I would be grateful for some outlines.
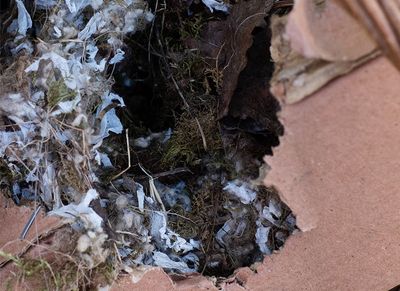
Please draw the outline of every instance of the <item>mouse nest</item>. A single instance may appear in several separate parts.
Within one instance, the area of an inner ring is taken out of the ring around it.
[[[171,272],[186,273],[197,272],[212,276],[229,276],[237,268],[250,265],[282,247],[286,239],[296,228],[296,220],[290,210],[279,198],[276,189],[264,185],[262,181],[269,168],[262,161],[264,154],[272,154],[272,147],[278,145],[283,129],[276,116],[280,104],[268,92],[268,81],[274,68],[269,56],[270,31],[267,14],[249,30],[250,43],[240,51],[249,61],[238,70],[230,107],[221,109],[221,99],[226,81],[224,67],[231,60],[225,56],[230,52],[219,47],[218,58],[211,58],[199,43],[211,35],[203,33],[217,23],[222,24],[237,16],[234,6],[218,1],[162,4],[158,2],[138,0],[85,1],[71,0],[37,0],[30,4],[12,0],[0,19],[3,24],[0,70],[0,126],[1,188],[18,205],[33,205],[37,209],[44,209],[47,215],[62,217],[72,228],[71,243],[77,247],[69,255],[76,257],[90,271],[110,263],[116,271],[128,271],[142,265],[159,266]],[[253,93],[262,97],[245,99]],[[262,84],[255,89],[248,84]]]

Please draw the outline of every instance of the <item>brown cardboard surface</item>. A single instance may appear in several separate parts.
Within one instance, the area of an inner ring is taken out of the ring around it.
[[[247,279],[246,286],[249,290],[387,290],[400,283],[400,81],[400,75],[388,61],[381,58],[360,68],[351,74],[334,82],[304,101],[284,108],[281,115],[286,131],[273,157],[265,158],[272,169],[266,180],[266,184],[273,184],[278,188],[283,199],[297,216],[298,226],[305,232],[290,237],[281,252],[265,259],[257,274]]]
[[[321,1],[312,1],[296,0],[294,7],[289,15],[286,33],[291,43],[292,48],[308,58],[324,59],[330,61],[347,61],[356,60],[374,50],[377,46],[368,33],[360,24],[337,3],[331,0]]]
[[[0,219],[1,223],[0,232],[0,250],[14,255],[18,255],[24,252],[31,243],[35,243],[38,237],[42,236],[49,232],[50,232],[64,224],[59,218],[46,216],[44,214],[41,210],[28,233],[25,239],[23,240],[19,238],[24,227],[34,211],[34,207],[19,206],[21,207],[16,206],[10,199],[5,199],[2,193],[0,195]],[[6,261],[6,259],[0,256],[0,264]]]
[[[1,224],[0,231],[0,251],[10,254],[17,257],[22,254],[28,251],[28,248],[33,245],[32,252],[34,254],[33,258],[41,258],[46,253],[46,249],[37,249],[37,242],[38,238],[43,238],[50,234],[65,223],[62,220],[56,217],[45,216],[43,211],[40,212],[24,240],[19,239],[20,234],[34,211],[34,207],[22,206],[16,206],[11,199],[6,199],[3,193],[0,193],[0,220]],[[34,280],[27,281],[19,276],[18,270],[12,262],[6,265],[7,258],[0,256],[0,290],[36,290],[43,289],[47,279],[50,280],[53,278],[43,278],[39,276]]]

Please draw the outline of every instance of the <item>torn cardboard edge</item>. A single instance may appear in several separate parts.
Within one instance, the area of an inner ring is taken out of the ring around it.
[[[298,226],[303,232],[290,238],[280,253],[266,258],[257,275],[251,277],[245,286],[251,290],[261,290],[256,277],[269,277],[264,282],[270,290],[387,290],[398,284],[400,269],[397,262],[400,252],[398,230],[398,211],[400,204],[398,193],[397,149],[399,141],[398,128],[398,116],[400,109],[398,95],[400,81],[398,72],[386,59],[378,58],[359,68],[344,78],[336,80],[306,100],[283,108],[281,118],[285,126],[285,134],[273,157],[267,157],[266,162],[272,167],[265,183],[276,186],[282,199],[292,210],[296,216]]]
[[[307,58],[312,59],[319,59],[331,62],[344,62],[355,61],[377,49],[377,45],[366,30],[344,9],[334,1],[330,0],[319,0],[317,1],[296,1],[294,6],[288,17],[287,29],[285,33],[294,51]]]

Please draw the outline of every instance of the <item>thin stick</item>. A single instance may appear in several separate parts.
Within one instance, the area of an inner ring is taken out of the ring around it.
[[[153,32],[154,26],[156,20],[158,7],[159,1],[157,0],[155,5],[155,9],[154,18],[152,22],[149,35],[148,46],[147,50],[148,52],[148,61],[150,64],[151,58],[151,40]]]
[[[121,262],[122,264],[122,260],[117,247],[116,243],[114,241],[113,245],[116,253],[117,258],[120,264]]]
[[[203,130],[196,116],[195,119],[195,120],[197,124],[199,130],[202,138],[203,146],[203,147],[206,152],[208,148],[207,145],[206,138]]]
[[[189,218],[184,216],[177,213],[171,212],[170,210],[165,213],[168,215],[176,216],[186,220],[194,224],[197,224],[193,220]],[[145,207],[144,211],[147,212],[153,213],[156,212],[161,212],[157,210],[147,209]],[[132,210],[138,212],[136,213],[140,213],[136,210],[140,210],[139,207],[133,206],[129,206]],[[119,232],[117,231],[116,231],[117,233]]]
[[[25,167],[28,171],[28,172],[32,172],[32,171],[19,157],[14,151],[11,147],[12,146],[8,146],[7,149],[13,154],[15,159]]]
[[[127,146],[128,162],[128,167],[122,171],[118,174],[111,178],[113,179],[110,180],[114,180],[126,172],[131,168],[131,163],[130,146],[128,133],[128,129],[126,129],[126,142]]]
[[[143,168],[141,164],[138,164],[142,171],[148,176],[149,180],[150,193],[151,197],[159,203],[160,203],[161,206],[163,211],[166,212],[166,210],[161,198],[161,197],[154,183],[154,178]]]
[[[166,209],[163,203],[160,195],[154,183],[154,179],[153,178],[149,178],[150,192],[151,196],[155,197],[156,199],[160,204],[163,211],[166,212]]]
[[[190,107],[186,100],[177,83],[172,74],[171,77],[171,78],[177,91],[183,102],[189,113],[191,114],[190,109]],[[197,118],[198,117],[194,117],[195,120],[202,138],[203,145],[205,152],[208,149],[206,140],[203,129],[202,128]]]
[[[167,176],[174,175],[181,173],[183,173],[187,172],[192,174],[194,173],[187,168],[185,167],[179,167],[172,170],[159,173],[153,175],[151,176],[155,179],[159,179],[158,178]],[[143,179],[147,176],[142,176],[144,175],[136,177],[136,179]]]
[[[38,214],[41,209],[41,205],[38,205],[34,212],[32,214],[28,221],[24,227],[22,232],[20,236],[20,239],[25,239],[27,234],[29,231]]]
[[[177,83],[175,79],[171,73],[171,80],[172,80],[177,91],[179,96],[180,96],[185,106],[189,111],[190,107],[186,100]]]
[[[125,231],[118,231],[117,229],[116,233],[128,235],[132,236],[136,238],[140,238],[142,237],[134,233]]]

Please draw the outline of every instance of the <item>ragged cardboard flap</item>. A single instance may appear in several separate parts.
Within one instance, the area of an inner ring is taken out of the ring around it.
[[[265,182],[277,186],[283,199],[296,214],[299,228],[307,231],[291,237],[281,252],[266,258],[257,275],[251,276],[245,286],[250,290],[387,290],[400,283],[400,222],[400,118],[400,75],[387,60],[380,58],[358,69],[349,75],[336,81],[302,102],[282,108],[281,119],[285,126],[285,134],[273,157],[265,158],[272,169]]]

